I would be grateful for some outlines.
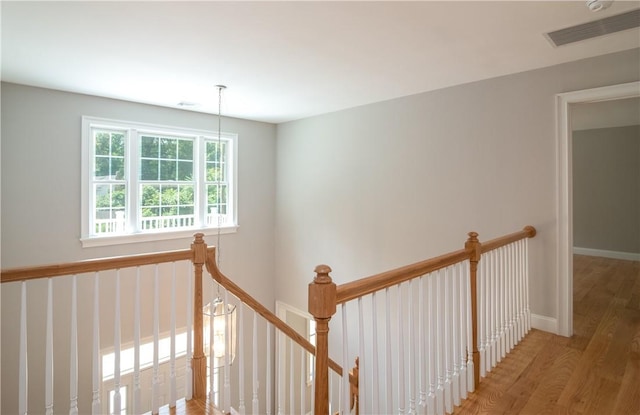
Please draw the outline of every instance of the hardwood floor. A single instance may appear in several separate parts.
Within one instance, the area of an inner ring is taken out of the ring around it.
[[[640,414],[640,262],[575,255],[574,263],[574,337],[566,338],[533,329],[526,337],[480,384],[475,393],[454,410],[454,414],[570,414],[623,415]]]
[[[224,415],[222,411],[217,410],[214,406],[207,401],[202,401],[194,399],[187,401],[183,398],[176,402],[176,407],[170,409],[168,405],[160,407],[159,415]],[[149,412],[144,415],[151,415],[151,413]]]

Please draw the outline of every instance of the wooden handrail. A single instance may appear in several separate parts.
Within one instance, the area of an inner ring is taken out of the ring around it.
[[[239,299],[242,302],[248,306],[272,324],[304,349],[315,356],[316,354],[316,348],[304,337],[288,325],[235,283],[227,277],[219,270],[215,261],[215,247],[209,249],[206,261],[206,266],[213,279]],[[329,358],[329,367],[341,377],[343,373],[343,368],[337,363]]]
[[[0,278],[2,283],[68,275],[73,275],[85,273],[117,269],[177,261],[182,260],[192,260],[194,255],[191,249],[184,250],[168,251],[157,253],[126,256],[86,260],[77,262],[30,267],[15,268],[1,271]]]
[[[315,414],[325,414],[329,410],[324,401],[328,401],[328,386],[325,378],[320,379],[322,366],[318,363],[326,360],[327,348],[328,321],[335,312],[337,304],[341,304],[402,283],[469,259],[470,265],[469,275],[470,283],[472,329],[472,357],[474,365],[474,377],[476,386],[479,381],[480,366],[478,346],[477,309],[477,270],[482,254],[525,238],[533,238],[536,234],[536,229],[532,226],[525,226],[523,230],[482,243],[478,239],[477,232],[470,232],[464,249],[398,268],[337,286],[333,282],[329,275],[331,268],[326,265],[320,265],[315,269],[317,276],[309,286],[309,310],[316,320],[316,325],[322,324],[323,330],[323,347],[318,349],[316,372],[318,379],[316,383],[315,400]],[[319,343],[321,338],[317,338]]]
[[[337,288],[337,294],[336,303],[341,304],[365,295],[390,287],[465,260],[470,258],[470,253],[464,249],[450,253],[381,273],[340,285]]]
[[[529,238],[533,238],[537,233],[536,229],[532,226],[526,226],[520,231],[516,232],[500,237],[494,239],[486,242],[482,242],[481,247],[481,254],[488,252],[517,241],[522,239]]]

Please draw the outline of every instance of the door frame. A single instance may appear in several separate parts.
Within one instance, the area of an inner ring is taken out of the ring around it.
[[[570,108],[571,104],[596,102],[636,97],[640,96],[640,81],[583,90],[561,93],[556,95],[556,117],[557,165],[558,178],[557,189],[557,216],[558,220],[557,235],[557,296],[558,334],[569,337],[573,334],[573,193],[572,170],[572,133]]]

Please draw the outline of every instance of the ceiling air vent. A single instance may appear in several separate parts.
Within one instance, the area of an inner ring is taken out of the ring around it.
[[[570,27],[551,32],[546,34],[555,46],[560,46],[592,38],[633,28],[640,27],[640,9],[636,9],[628,12],[594,21]]]

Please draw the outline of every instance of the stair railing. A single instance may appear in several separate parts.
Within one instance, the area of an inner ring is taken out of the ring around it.
[[[272,328],[277,333],[286,337],[288,344],[281,344],[281,347],[286,347],[291,361],[285,362],[288,367],[287,373],[279,373],[280,377],[287,378],[289,387],[282,390],[275,391],[271,383],[266,385],[266,397],[276,395],[275,409],[277,414],[288,413],[306,413],[312,411],[312,406],[305,401],[308,397],[312,402],[313,398],[311,391],[307,393],[305,382],[300,380],[303,378],[308,357],[317,355],[316,346],[310,343],[308,339],[295,330],[221,272],[215,261],[215,251],[207,251],[205,265],[213,280],[222,287],[236,299],[241,310],[246,308],[248,312],[253,314],[253,323],[257,325],[257,316],[261,317],[267,324],[267,335],[269,339]],[[343,377],[347,377],[347,382],[354,390],[349,399],[353,401],[351,407],[356,407],[357,385],[357,368],[345,373],[341,365],[328,357],[323,365],[337,375],[337,380],[341,381]],[[240,336],[238,340],[239,344],[249,343],[246,338],[251,337],[252,343],[251,347],[252,353],[256,353],[265,344],[255,333],[255,328],[252,334]],[[234,408],[227,397],[222,405],[225,413],[230,413],[232,409],[242,413],[244,408],[243,397],[239,396],[234,400],[237,404]],[[237,383],[233,388],[238,391],[243,391],[247,388],[241,375],[241,370],[237,374]],[[265,409],[261,412],[257,400],[252,408],[252,413],[271,413],[271,403],[267,402]],[[317,371],[307,380],[314,383],[319,381]],[[267,379],[272,376],[272,368],[268,367],[267,372]],[[255,383],[252,388],[254,400],[257,392]],[[331,400],[328,392],[324,399],[327,403]],[[294,359],[294,345],[298,348]],[[319,330],[316,325],[316,337]],[[267,340],[267,348],[271,342]],[[240,328],[244,324],[239,322]]]
[[[191,249],[1,270],[3,329],[17,325],[16,330],[3,332],[3,377],[15,372],[16,383],[3,382],[4,401],[3,412],[25,414],[29,411],[50,414],[60,412],[101,414],[107,412],[158,413],[161,406],[175,407],[178,399],[196,399],[220,405],[226,413],[230,413],[232,397],[239,413],[251,412],[271,414],[275,407],[277,413],[306,412],[314,398],[306,383],[315,382],[315,377],[302,374],[305,364],[316,354],[315,346],[219,271],[215,263],[215,248],[208,247],[200,233],[195,235]],[[216,368],[206,363],[214,350],[212,318],[208,327],[204,323],[204,303],[218,291],[213,282],[224,288],[224,304],[237,303],[239,312],[237,365],[226,359],[226,367]],[[280,333],[290,351],[298,344],[297,360],[282,377],[289,377],[289,390],[276,392],[273,383],[273,332]],[[341,365],[330,359],[326,361],[340,383],[344,375]],[[253,313],[253,324],[243,322],[243,309]],[[54,333],[70,332],[67,341],[54,340]],[[164,340],[170,344],[170,356],[160,356]],[[123,367],[126,353],[133,356],[132,367]],[[69,384],[68,397],[61,396],[61,384]],[[54,373],[54,362],[69,361],[69,368],[57,366]],[[253,380],[244,385],[245,365]],[[267,322],[266,328],[258,326],[258,315]],[[213,278],[202,278],[205,265]],[[231,374],[239,378],[237,385],[231,385]],[[357,381],[352,372],[347,373],[354,385]],[[260,362],[263,354],[266,359],[266,371]],[[252,356],[245,360],[243,348]],[[176,345],[178,337],[187,344]],[[91,347],[89,354],[79,346]],[[245,404],[245,388],[250,397]],[[105,337],[105,325],[111,328]],[[298,382],[294,390],[294,377]],[[111,360],[104,360],[107,353]]]
[[[3,360],[3,375],[14,371],[18,374],[16,383],[6,390],[16,390],[17,401],[15,409],[12,402],[4,408],[10,412],[25,414],[29,411],[50,414],[59,412],[103,414],[108,409],[117,414],[126,408],[128,412],[141,413],[150,411],[156,414],[164,403],[174,407],[179,398],[191,399],[193,393],[200,393],[197,382],[192,382],[191,367],[195,378],[201,376],[197,362],[202,348],[201,309],[198,305],[202,292],[190,293],[194,278],[190,278],[194,261],[197,280],[199,253],[193,249],[90,260],[51,265],[3,270],[1,275],[3,300],[18,297],[18,301],[2,301],[3,324],[12,315],[19,315],[19,344],[8,343],[12,347],[4,348],[2,354],[16,352],[15,359]],[[170,333],[166,341],[170,349],[167,363],[161,362],[165,357],[160,355],[162,328]],[[121,373],[125,358],[125,343],[133,343],[129,350],[133,356],[132,367],[125,367],[125,373]],[[100,341],[104,334],[101,324],[113,327],[113,342]],[[70,385],[68,400],[53,391],[62,383]],[[103,396],[105,377],[109,371],[112,397]],[[111,367],[102,367],[105,346],[114,352],[110,354]],[[54,333],[69,331],[68,341],[54,341]],[[141,350],[152,333],[148,348],[153,354],[146,360]],[[69,368],[54,367],[54,361],[65,361],[69,355]],[[195,364],[191,362],[191,330],[194,334]],[[153,309],[151,319],[143,317],[144,307]],[[27,390],[44,391],[31,397],[27,396]],[[44,331],[39,333],[39,320],[45,320]],[[90,345],[90,353],[80,350],[80,345]],[[160,302],[169,312],[161,316]],[[176,299],[177,286],[185,295]],[[27,343],[27,332],[37,337]],[[4,392],[5,402],[11,400],[11,395]],[[177,356],[176,347],[181,347],[183,355]],[[123,340],[122,332],[125,328],[129,336]],[[176,383],[179,377],[186,378],[183,384]],[[194,321],[186,311],[192,308]],[[143,378],[150,378],[150,384],[143,384]],[[177,346],[176,338],[186,343]],[[160,402],[163,395],[169,398],[166,402]],[[161,377],[168,379],[163,387]],[[106,408],[110,399],[114,406]],[[144,406],[146,401],[152,402],[150,407]],[[8,368],[15,363],[18,368]],[[143,396],[150,389],[150,396]],[[3,387],[11,383],[5,380]],[[37,364],[28,364],[31,359]]]
[[[515,346],[530,329],[530,314],[528,298],[528,250],[527,239],[535,236],[536,230],[529,225],[522,230],[481,244],[477,233],[470,232],[464,249],[337,286],[330,277],[331,268],[324,264],[315,268],[316,276],[309,286],[309,312],[315,317],[317,330],[316,354],[315,414],[328,414],[328,383],[329,321],[338,313],[342,322],[342,361],[346,362],[356,355],[359,360],[358,402],[363,413],[417,413],[420,406],[429,413],[451,413],[491,368]],[[342,382],[342,413],[349,413],[350,386]]]

